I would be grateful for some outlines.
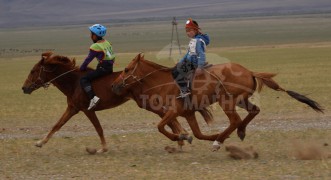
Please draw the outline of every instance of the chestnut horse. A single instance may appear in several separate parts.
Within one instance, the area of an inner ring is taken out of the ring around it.
[[[52,135],[56,132],[65,124],[69,121],[71,117],[78,113],[79,111],[83,111],[95,128],[101,140],[102,148],[98,150],[99,153],[108,151],[102,128],[95,112],[96,111],[112,108],[120,105],[129,100],[128,95],[117,95],[111,91],[111,84],[120,73],[121,72],[115,72],[110,75],[103,77],[93,81],[93,87],[96,93],[101,99],[101,101],[93,111],[87,111],[89,100],[85,93],[81,87],[79,82],[80,78],[87,72],[81,72],[75,65],[75,59],[71,60],[69,58],[62,56],[58,56],[52,55],[52,52],[42,53],[42,58],[32,69],[22,88],[25,94],[29,94],[41,87],[47,88],[51,83],[59,89],[67,98],[67,107],[62,116],[47,135],[41,140],[36,143],[36,147],[41,147],[48,142]],[[181,134],[179,133],[187,134],[185,130],[180,125],[176,118],[168,126],[177,134]],[[181,146],[184,144],[182,140],[177,143]]]
[[[237,128],[237,135],[243,140],[245,137],[246,127],[251,120],[259,113],[260,109],[248,100],[255,90],[260,91],[263,84],[277,91],[285,92],[293,98],[308,105],[316,111],[323,112],[323,110],[318,103],[304,96],[292,91],[288,91],[279,86],[272,78],[276,74],[268,73],[258,73],[250,71],[238,64],[232,63],[220,64],[204,69],[204,73],[195,77],[192,83],[192,92],[191,96],[184,99],[176,99],[179,93],[179,89],[177,85],[174,81],[171,73],[172,69],[160,65],[144,59],[144,57],[139,53],[125,69],[122,73],[113,83],[113,91],[120,95],[124,92],[130,91],[132,97],[140,106],[144,106],[147,110],[156,111],[164,110],[165,114],[158,126],[159,131],[173,141],[177,141],[181,139],[178,135],[169,132],[163,127],[168,123],[178,116],[182,116],[186,118],[195,136],[199,139],[214,141],[213,146],[213,150],[218,150],[226,138]],[[203,135],[194,116],[194,112],[208,106],[217,101],[229,119],[230,123],[229,127],[219,134],[209,135]],[[242,121],[236,110],[236,106],[246,109],[248,114]]]

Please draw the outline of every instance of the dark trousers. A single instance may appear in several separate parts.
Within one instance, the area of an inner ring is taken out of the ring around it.
[[[186,61],[181,62],[177,63],[176,67],[172,69],[172,75],[175,80],[180,87],[181,91],[186,91],[190,90],[191,85],[189,84],[196,68],[196,64],[195,66],[192,62]]]
[[[110,74],[113,72],[113,64],[109,63],[99,63],[97,66],[96,70],[93,71],[88,73],[80,79],[80,84],[83,89],[86,93],[91,100],[95,95],[94,91],[93,91],[91,82],[96,79],[103,76]]]

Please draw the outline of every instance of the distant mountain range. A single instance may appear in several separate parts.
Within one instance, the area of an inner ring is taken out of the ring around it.
[[[61,25],[110,22],[108,23],[135,21],[161,20],[175,16],[184,18],[193,17],[207,18],[212,17],[230,17],[253,16],[281,15],[294,14],[331,13],[331,0],[238,0],[160,0],[0,0],[0,28]]]

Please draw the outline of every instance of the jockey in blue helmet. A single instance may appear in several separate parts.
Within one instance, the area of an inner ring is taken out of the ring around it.
[[[113,67],[115,56],[111,43],[103,38],[106,35],[107,29],[106,27],[100,24],[96,24],[89,27],[91,34],[90,38],[94,42],[90,47],[89,53],[88,55],[80,67],[80,71],[86,71],[89,63],[95,58],[98,60],[98,64],[95,70],[89,72],[84,76],[80,79],[80,83],[83,89],[86,93],[90,100],[89,107],[86,109],[90,110],[96,107],[100,100],[101,99],[97,96],[95,94],[92,87],[91,81],[95,79],[113,73]]]

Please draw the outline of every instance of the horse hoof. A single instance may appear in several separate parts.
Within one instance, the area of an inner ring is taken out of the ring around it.
[[[220,141],[219,143],[216,139],[213,144],[212,151],[214,152],[219,150],[221,146],[220,145]]]
[[[237,134],[239,138],[243,141],[245,138],[245,132],[241,131],[238,131]]]
[[[194,137],[190,136],[186,139],[190,145],[191,143],[192,145],[193,138]]]
[[[37,147],[41,148],[43,145],[42,141],[38,141],[35,145]]]
[[[107,148],[104,148],[100,149],[96,152],[99,153],[103,153],[108,151],[108,149]]]
[[[180,141],[185,140],[187,140],[187,135],[185,134],[180,134],[178,138]]]

